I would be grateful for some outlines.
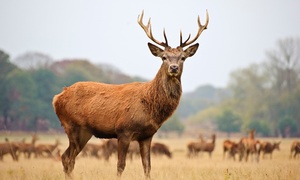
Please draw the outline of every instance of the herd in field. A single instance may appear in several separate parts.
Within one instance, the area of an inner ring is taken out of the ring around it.
[[[6,155],[10,155],[14,161],[18,161],[20,155],[23,155],[24,159],[29,159],[34,156],[36,158],[46,157],[49,158],[59,159],[60,154],[59,145],[61,144],[58,139],[52,144],[36,144],[36,143],[39,139],[37,135],[35,133],[33,136],[32,134],[32,138],[31,142],[26,142],[24,138],[20,141],[16,141],[12,142],[7,138],[5,138],[5,142],[0,143],[0,160],[2,161],[4,156]]]
[[[61,160],[61,155],[59,145],[62,145],[58,139],[52,144],[36,143],[39,139],[35,133],[32,137],[31,142],[25,142],[25,139],[18,141],[11,142],[8,138],[5,138],[5,142],[0,142],[0,161],[3,161],[3,157],[7,155],[7,156],[11,156],[14,161],[18,161],[20,156],[22,156],[26,159],[30,159],[31,157],[36,158],[48,158],[56,160]],[[106,140],[102,140],[101,143],[95,144],[97,143],[88,143],[83,149],[81,153],[81,157],[93,157],[101,159],[102,158],[107,161],[108,161],[111,156],[117,153],[118,144],[117,139],[110,139]],[[152,154],[157,156],[162,155],[172,159],[172,154],[169,149],[165,144],[157,142],[153,142],[151,145],[151,150]],[[133,156],[139,155],[140,151],[138,143],[134,141],[135,142],[131,142],[127,154],[130,159],[133,159]]]
[[[274,150],[280,150],[280,142],[275,142],[261,141],[255,138],[255,130],[250,130],[248,137],[243,137],[237,142],[228,139],[224,140],[222,145],[223,151],[223,159],[225,159],[227,153],[227,158],[235,161],[237,155],[239,161],[248,161],[250,156],[252,160],[259,161],[259,157],[262,156],[263,160],[268,153],[272,160],[272,154]],[[201,135],[198,141],[194,142],[190,142],[187,146],[188,152],[187,156],[192,157],[196,156],[201,152],[207,152],[210,158],[215,148],[216,135],[213,134],[210,142],[205,141]],[[293,141],[291,145],[290,152],[290,157],[295,159],[300,152],[300,141]]]
[[[271,160],[272,154],[274,150],[280,150],[280,142],[274,142],[260,141],[254,137],[255,131],[253,130],[249,132],[249,136],[242,138],[237,142],[227,139],[223,141],[222,147],[223,151],[223,159],[232,159],[235,161],[237,157],[239,161],[248,161],[249,157],[258,162],[260,155],[263,160],[268,154]],[[40,139],[36,134],[32,136],[31,142],[27,142],[24,140],[11,142],[6,137],[5,142],[0,142],[0,160],[3,161],[3,156],[11,156],[14,161],[18,161],[19,157],[22,156],[26,159],[35,158],[49,158],[61,161],[61,156],[59,147],[61,144],[57,138],[53,144],[35,143]],[[83,149],[80,157],[92,157],[109,161],[110,157],[117,154],[118,143],[116,139],[111,139],[107,140],[102,140],[101,143],[88,143]],[[197,157],[202,153],[208,153],[209,157],[211,157],[216,145],[216,135],[212,133],[211,140],[206,140],[201,136],[197,140],[187,144],[187,158],[193,158]],[[152,142],[151,147],[151,152],[153,156],[164,156],[168,158],[172,158],[172,153],[166,144],[157,142]],[[138,157],[140,152],[139,146],[136,141],[131,142],[128,150],[127,157],[132,160],[134,156]],[[292,141],[290,148],[290,158],[296,158],[300,153],[300,141]]]

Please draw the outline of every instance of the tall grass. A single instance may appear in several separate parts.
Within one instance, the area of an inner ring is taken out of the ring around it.
[[[259,163],[250,160],[249,162],[239,162],[227,159],[223,160],[222,149],[222,145],[223,139],[217,139],[216,143],[216,147],[210,159],[207,153],[201,153],[199,157],[190,159],[186,157],[186,144],[193,139],[185,139],[154,139],[155,142],[162,142],[168,145],[173,153],[173,158],[169,159],[166,157],[158,157],[152,156],[151,160],[152,162],[151,178],[157,180],[166,180],[170,179],[175,180],[208,180],[212,179],[221,180],[249,179],[296,180],[300,178],[300,159],[289,159],[290,151],[290,146],[292,139],[281,140],[281,150],[273,152],[273,159],[261,159]],[[64,179],[64,175],[62,165],[60,161],[55,161],[51,159],[41,158],[32,158],[28,160],[21,155],[19,162],[13,162],[10,156],[6,155],[0,165],[0,179],[45,180]],[[117,166],[117,159],[114,155],[108,163],[101,159],[91,158],[84,158],[79,156],[76,160],[74,175],[75,179],[89,180],[98,179],[116,179]],[[132,161],[128,159],[125,170],[122,176],[122,180],[135,180],[144,179],[142,164],[140,158],[136,157]],[[37,143],[54,143],[56,137],[64,144],[60,148],[63,152],[67,146],[68,142],[65,135],[39,135],[40,139]],[[22,139],[25,135],[10,135],[11,139],[15,140]],[[4,141],[4,135],[0,135],[0,142]],[[30,142],[30,136],[26,135],[27,142]],[[96,139],[92,139],[93,142],[100,142]],[[264,139],[272,142],[274,139]]]

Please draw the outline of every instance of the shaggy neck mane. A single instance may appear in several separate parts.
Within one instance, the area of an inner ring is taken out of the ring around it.
[[[182,93],[182,91],[180,75],[176,77],[169,77],[163,69],[163,67],[161,67],[153,80],[149,82],[147,90],[145,91],[146,95],[144,98],[146,110],[148,110],[154,120],[160,125],[169,117],[170,117],[177,107]]]

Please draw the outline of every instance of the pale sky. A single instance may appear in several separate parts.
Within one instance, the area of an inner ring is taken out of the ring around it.
[[[183,38],[187,37],[190,32],[193,37],[197,31],[197,16],[200,15],[201,23],[205,23],[205,12],[207,8],[210,18],[208,29],[204,31],[197,41],[201,44],[196,54],[185,61],[182,83],[184,92],[191,91],[200,85],[209,84],[219,87],[227,87],[230,72],[242,68],[247,67],[252,63],[258,63],[266,60],[265,52],[276,48],[276,44],[278,40],[290,37],[300,37],[300,0],[228,0],[224,1],[216,0],[147,0],[114,0],[110,1],[82,0],[0,0],[0,48],[10,55],[12,59],[28,52],[39,52],[48,55],[57,60],[76,58],[88,59],[93,63],[101,63],[110,64],[116,67],[124,73],[133,76],[140,76],[150,80],[154,77],[160,66],[161,60],[150,53],[147,44],[150,41],[137,23],[137,17],[144,9],[144,24],[151,17],[153,35],[163,42],[162,32],[165,27],[170,46],[175,47],[179,45],[179,31],[183,30]]]

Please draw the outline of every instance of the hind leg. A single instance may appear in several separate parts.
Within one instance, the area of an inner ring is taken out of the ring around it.
[[[78,127],[77,128],[73,128],[73,130],[68,132],[69,144],[69,146],[63,154],[62,157],[62,163],[64,168],[65,176],[66,179],[73,179],[72,171],[73,171],[75,163],[75,159],[76,157],[81,151],[86,144],[90,139],[92,136],[92,134],[88,131],[85,129]]]

